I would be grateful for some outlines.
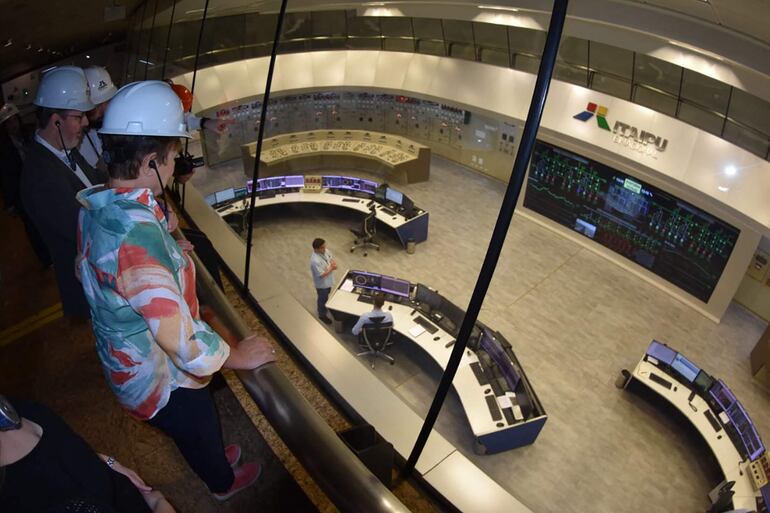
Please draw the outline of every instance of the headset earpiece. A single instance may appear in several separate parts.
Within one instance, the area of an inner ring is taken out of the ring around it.
[[[59,127],[61,126],[61,122],[57,120],[56,122],[55,120],[55,126]]]
[[[158,169],[155,160],[151,160],[148,162],[148,166],[156,171],[158,171]]]

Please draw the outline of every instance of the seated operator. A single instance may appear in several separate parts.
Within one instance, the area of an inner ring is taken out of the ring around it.
[[[355,335],[359,335],[364,325],[371,322],[372,318],[382,317],[383,318],[381,322],[385,323],[389,322],[393,322],[393,318],[390,312],[383,311],[382,308],[384,304],[384,294],[378,293],[373,296],[373,308],[372,310],[361,315],[352,329],[352,333]]]

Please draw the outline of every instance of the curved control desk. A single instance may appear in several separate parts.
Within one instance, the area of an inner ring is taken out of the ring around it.
[[[331,169],[348,169],[371,172],[382,175],[390,182],[406,184],[428,181],[430,172],[430,148],[403,137],[376,132],[357,130],[316,130],[279,135],[263,141],[259,175],[268,177],[288,174]],[[245,173],[250,177],[256,156],[256,141],[240,146]]]
[[[409,241],[417,243],[427,241],[429,213],[415,206],[408,197],[392,188],[382,186],[375,182],[359,178],[329,175],[319,176],[306,176],[296,175],[258,179],[255,208],[285,204],[300,203],[330,205],[350,209],[366,215],[374,207],[377,220],[394,231],[405,249]],[[223,217],[244,212],[249,209],[251,181],[245,187],[220,191],[206,197],[206,201]]]
[[[720,491],[727,495],[720,499],[728,507],[731,501],[734,509],[745,508],[750,511],[762,511],[766,500],[770,495],[770,488],[764,474],[770,467],[764,446],[745,410],[722,380],[715,379],[699,368],[681,354],[654,340],[629,377],[625,387],[638,383],[662,397],[687,418],[700,433],[709,446],[720,466],[726,480],[710,493],[711,502],[718,501]]]
[[[495,453],[533,443],[548,418],[510,345],[502,335],[477,322],[453,382],[477,443],[476,451],[482,453]],[[465,312],[426,286],[382,275],[360,271],[348,271],[330,297],[326,305],[337,321],[357,319],[362,313],[372,310],[371,294],[378,291],[384,293],[386,298],[385,308],[394,316],[394,330],[404,338],[419,346],[444,370]]]

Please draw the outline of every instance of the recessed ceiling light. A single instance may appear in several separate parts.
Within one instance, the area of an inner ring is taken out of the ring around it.
[[[478,5],[478,8],[482,9],[497,10],[516,12],[520,11],[519,10],[518,8],[499,6],[491,5]]]
[[[90,59],[90,55],[86,55],[85,57],[86,59]]]
[[[729,188],[724,186],[718,186],[718,190],[722,192],[728,192],[729,190]]]
[[[731,165],[730,165],[725,168],[725,171],[724,171],[727,176],[733,176],[737,173],[737,169],[735,166]]]
[[[8,47],[12,45],[13,43],[12,39],[7,39],[9,40],[5,41],[3,46],[6,47]]]

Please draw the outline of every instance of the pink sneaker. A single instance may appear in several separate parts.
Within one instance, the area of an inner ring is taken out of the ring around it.
[[[262,468],[261,464],[257,463],[251,462],[234,469],[235,479],[230,489],[222,494],[214,493],[212,494],[214,498],[220,501],[225,501],[255,483],[261,474]]]
[[[241,449],[239,445],[235,444],[231,444],[225,448],[225,452],[226,458],[229,464],[232,468],[236,467],[241,457]]]

